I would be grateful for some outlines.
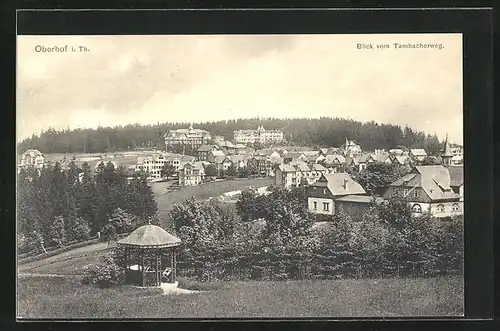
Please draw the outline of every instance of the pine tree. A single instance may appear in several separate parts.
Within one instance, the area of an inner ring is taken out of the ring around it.
[[[49,245],[51,246],[53,245],[58,247],[63,246],[66,241],[66,237],[64,220],[62,216],[56,216],[52,221],[49,228],[48,233]]]

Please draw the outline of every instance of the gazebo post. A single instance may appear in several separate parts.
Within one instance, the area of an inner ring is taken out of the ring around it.
[[[128,277],[129,271],[128,273],[129,268],[128,255],[128,247],[125,246],[124,248],[125,266],[125,283],[128,283]]]
[[[176,281],[176,263],[177,265],[176,256],[176,249],[174,246],[173,251],[173,280],[175,284]]]
[[[175,282],[175,278],[173,277],[175,277],[174,266],[174,259],[173,250],[170,251],[171,268],[172,272],[171,270],[172,275],[171,278],[172,276],[172,281]]]
[[[161,256],[160,249],[159,247],[156,251],[156,277],[157,285],[160,286],[161,286]]]
[[[144,254],[145,256],[144,252],[144,248],[141,252],[142,254],[142,284],[144,288],[145,286],[145,270],[144,265],[145,261]]]

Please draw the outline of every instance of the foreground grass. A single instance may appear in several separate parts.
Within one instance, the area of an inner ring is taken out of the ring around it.
[[[273,179],[267,178],[257,178],[253,179],[227,180],[217,182],[212,182],[190,187],[183,187],[182,189],[162,195],[155,195],[159,213],[162,218],[169,218],[169,212],[175,204],[181,203],[189,197],[193,196],[198,199],[206,199],[219,196],[226,192],[246,189],[250,186],[258,187],[271,185],[273,183]],[[154,192],[160,192],[168,184],[162,183],[149,183]]]
[[[210,318],[301,317],[379,317],[402,316],[458,316],[463,314],[463,281],[456,277],[449,277],[426,279],[378,279],[315,281],[248,282],[232,282],[216,285],[207,285],[204,292],[178,295],[159,295],[158,291],[146,290],[123,286],[111,289],[100,289],[80,284],[78,279],[63,278],[25,277],[18,281],[18,316],[23,318]],[[183,282],[194,286],[193,282]]]

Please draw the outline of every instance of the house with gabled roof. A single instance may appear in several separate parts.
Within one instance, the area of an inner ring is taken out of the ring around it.
[[[290,152],[283,155],[283,157],[284,163],[288,163],[301,160],[299,161],[307,162],[308,159],[306,155],[302,152]]]
[[[275,176],[275,170],[276,166],[283,163],[283,158],[273,151],[273,152],[268,155],[261,153],[260,154],[256,152],[252,157],[247,158],[247,166],[250,166],[256,168],[261,176]]]
[[[392,155],[390,156],[391,162],[392,164],[396,164],[402,166],[410,166],[412,162],[409,156],[405,155]]]
[[[218,158],[225,157],[226,155],[224,151],[218,150],[213,150],[209,152],[208,151],[207,160],[208,162],[215,163],[215,160]]]
[[[428,211],[433,217],[448,217],[462,214],[463,208],[463,202],[460,196],[460,184],[456,193],[457,188],[453,189],[452,184],[456,186],[460,182],[454,174],[454,182],[452,182],[449,169],[441,165],[431,165],[429,166],[417,166],[408,174],[390,184],[384,194],[384,199],[389,199],[398,195],[402,195],[408,199],[414,214],[419,215]]]
[[[321,148],[319,149],[320,155],[326,156],[328,153],[328,148]]]
[[[45,162],[45,158],[42,153],[38,150],[34,149],[29,149],[22,153],[20,157],[18,164],[20,168],[23,168],[34,167],[37,169],[42,169],[44,166]]]
[[[345,156],[345,167],[350,168],[357,171],[360,171],[360,163],[361,155],[357,155],[353,156]]]
[[[425,149],[410,149],[409,154],[410,158],[415,162],[421,162],[427,158],[428,154],[426,153]]]
[[[208,131],[200,129],[194,129],[191,124],[190,128],[184,129],[178,129],[170,130],[164,134],[164,138],[167,152],[169,150],[169,146],[176,145],[186,145],[196,149],[205,144],[211,139],[211,135]]]
[[[377,163],[382,163],[391,164],[392,162],[389,156],[389,154],[383,151],[376,150],[374,153],[364,153],[358,158],[357,163],[358,171],[361,171],[365,169],[368,164]]]
[[[318,164],[322,162],[325,158],[325,156],[321,154],[316,154],[318,155],[313,155],[307,156],[307,162],[310,164]]]
[[[245,159],[243,155],[233,154],[235,155],[231,155],[227,156],[231,162],[236,168],[241,168],[239,169],[246,167],[247,163],[247,159]]]
[[[179,169],[179,173],[178,178],[179,186],[194,186],[198,185],[202,183],[205,177],[205,173],[204,168],[202,162],[187,162]]]
[[[349,140],[346,138],[345,142],[340,148],[341,151],[344,156],[349,156],[353,157],[354,156],[361,155],[362,151],[361,146],[353,141]]]
[[[355,218],[360,217],[364,212],[376,200],[372,197],[367,195],[362,186],[351,178],[349,174],[345,173],[332,173],[323,175],[314,183],[309,186],[306,191],[308,210],[313,213],[324,215],[333,215],[341,210],[345,213]]]
[[[219,147],[216,145],[202,145],[197,151],[198,160],[201,161],[206,161],[208,160],[208,156],[212,151],[219,150]]]
[[[266,149],[268,148],[264,149],[256,150],[254,153],[254,155],[259,156],[263,156],[267,157],[276,158],[281,157],[280,153],[275,149]]]
[[[309,185],[317,181],[320,177],[328,172],[326,168],[320,164],[316,164],[308,165],[307,163],[300,161],[296,161],[294,162],[281,164],[276,167],[275,172],[275,185],[285,187],[297,187],[303,184]]]
[[[464,197],[464,167],[460,165],[456,166],[451,165],[453,166],[448,166],[447,168],[450,174],[450,186],[453,190],[455,193],[459,194],[460,198],[460,201],[463,201]]]
[[[346,158],[343,155],[339,154],[329,154],[325,156],[325,159],[320,163],[327,168],[330,173],[343,172],[345,171]]]

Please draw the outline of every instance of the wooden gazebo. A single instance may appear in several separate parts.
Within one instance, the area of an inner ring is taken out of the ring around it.
[[[181,243],[180,239],[170,234],[160,227],[155,225],[148,224],[138,228],[129,235],[117,242],[118,246],[124,247],[125,251],[126,270],[125,271],[125,283],[145,287],[161,286],[161,283],[176,283],[176,256],[177,250]],[[162,270],[162,264],[168,266]],[[167,262],[168,258],[170,263]]]

